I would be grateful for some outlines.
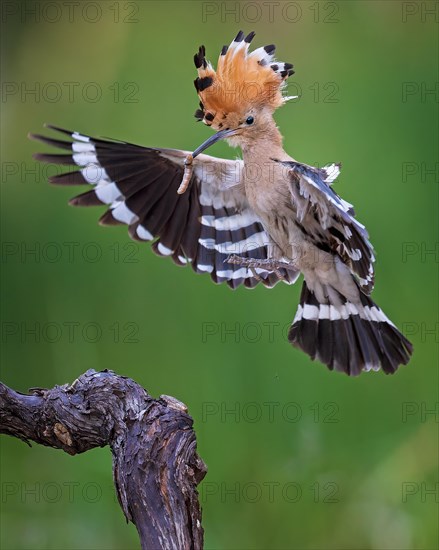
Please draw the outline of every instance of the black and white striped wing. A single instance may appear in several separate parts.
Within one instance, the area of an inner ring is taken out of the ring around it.
[[[184,162],[187,152],[178,150],[147,148],[123,142],[95,138],[50,126],[48,127],[67,135],[71,141],[58,140],[39,135],[30,135],[32,139],[66,150],[66,154],[37,154],[33,157],[44,162],[77,166],[76,170],[49,178],[51,183],[65,185],[88,185],[91,189],[69,201],[74,206],[110,205],[99,221],[104,225],[126,224],[131,237],[138,241],[152,241],[152,248],[159,256],[169,256],[179,265],[191,264],[196,273],[209,273],[215,283],[226,282],[232,289],[242,284],[251,289],[260,282],[271,288],[280,280],[276,274],[257,268],[253,272],[250,268],[224,262],[231,253],[247,258],[266,259],[270,242],[258,218],[249,206],[245,193],[239,184],[242,162],[219,159],[205,155],[199,155],[194,164],[194,170],[189,189],[182,195],[176,194],[184,173]],[[298,272],[282,271],[287,283],[293,283],[297,278]]]
[[[352,205],[343,200],[330,186],[338,175],[339,171],[339,165],[333,164],[320,169],[294,162],[285,162],[289,173],[291,193],[297,210],[298,221],[306,233],[315,243],[319,248],[338,254],[344,262],[356,276],[363,292],[368,293],[372,292],[374,281],[374,271],[373,264],[375,260],[372,246],[369,240],[369,236],[364,226],[355,219],[355,213]]]

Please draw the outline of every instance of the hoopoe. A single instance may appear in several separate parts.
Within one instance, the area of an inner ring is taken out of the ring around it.
[[[283,150],[281,135],[273,118],[274,111],[290,99],[284,93],[287,78],[293,74],[293,65],[275,61],[275,45],[258,48],[249,53],[249,45],[256,33],[245,36],[241,30],[230,45],[222,48],[216,69],[206,60],[204,45],[193,58],[199,75],[194,83],[201,103],[194,116],[217,131],[191,154],[187,151],[143,147],[124,142],[93,138],[51,126],[47,127],[67,135],[72,141],[57,140],[39,135],[29,136],[47,144],[67,150],[67,154],[35,154],[34,158],[45,162],[78,166],[79,170],[51,177],[54,184],[89,184],[91,189],[69,201],[74,206],[110,205],[99,221],[104,225],[127,224],[130,237],[138,241],[152,241],[152,248],[159,256],[169,256],[179,265],[191,264],[196,273],[209,273],[215,283],[225,282],[234,289],[241,285],[251,289],[260,283],[270,288],[280,281],[293,285],[301,272],[304,278],[299,306],[288,334],[289,342],[332,369],[356,376],[363,371],[383,369],[386,374],[394,373],[400,364],[408,364],[413,347],[370,297],[374,281],[374,253],[365,227],[355,219],[352,205],[344,200],[331,188],[340,171],[340,164],[329,164],[320,169],[297,161]],[[243,160],[227,160],[201,154],[221,138],[242,149]]]

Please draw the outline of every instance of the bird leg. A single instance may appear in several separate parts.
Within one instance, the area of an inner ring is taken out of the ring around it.
[[[286,280],[286,277],[280,271],[281,269],[290,270],[294,270],[296,269],[291,263],[274,259],[262,259],[246,258],[233,254],[226,258],[225,262],[250,268],[256,279],[260,280],[262,278],[255,272],[256,268],[262,269],[266,271],[275,273],[278,278],[282,280]]]
[[[185,165],[182,181],[177,191],[178,194],[183,194],[188,188],[192,177],[193,171],[193,154],[188,154],[184,161],[184,167]]]

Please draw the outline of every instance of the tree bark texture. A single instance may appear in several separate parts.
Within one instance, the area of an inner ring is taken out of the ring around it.
[[[52,389],[32,388],[29,395],[21,394],[0,383],[0,433],[60,449],[72,455],[85,452],[96,447],[110,446],[113,456],[113,477],[119,501],[127,520],[135,524],[139,534],[142,549],[155,550],[203,549],[203,532],[197,486],[206,474],[207,468],[197,454],[193,421],[183,403],[169,396],[153,399],[146,390],[132,380],[107,370],[100,372],[89,370],[69,385],[56,386]]]

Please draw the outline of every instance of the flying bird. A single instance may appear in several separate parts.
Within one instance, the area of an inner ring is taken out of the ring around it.
[[[288,334],[289,342],[331,369],[354,375],[371,370],[393,374],[400,364],[408,364],[413,346],[370,298],[374,282],[374,253],[366,229],[355,217],[354,208],[334,191],[333,185],[340,171],[340,163],[317,168],[297,161],[283,150],[281,134],[273,118],[274,111],[290,99],[285,93],[286,80],[294,73],[293,64],[275,61],[275,45],[269,45],[248,51],[255,32],[245,36],[241,30],[232,43],[222,48],[216,69],[206,59],[204,46],[193,56],[198,75],[194,83],[201,103],[194,116],[216,132],[194,151],[144,147],[116,140],[98,139],[49,125],[69,140],[30,134],[31,138],[64,150],[65,154],[37,154],[33,157],[44,162],[77,166],[77,170],[51,177],[51,183],[65,185],[87,185],[90,189],[69,201],[74,206],[110,206],[99,220],[102,225],[127,224],[130,237],[140,242],[152,242],[152,248],[159,256],[169,256],[179,266],[190,264],[197,273],[208,273],[215,283],[225,283],[234,289],[241,285],[251,289],[260,284],[270,288],[280,281],[293,285],[302,272],[304,279],[298,308]],[[227,160],[206,155],[202,152],[222,138],[242,150],[242,160]]]

